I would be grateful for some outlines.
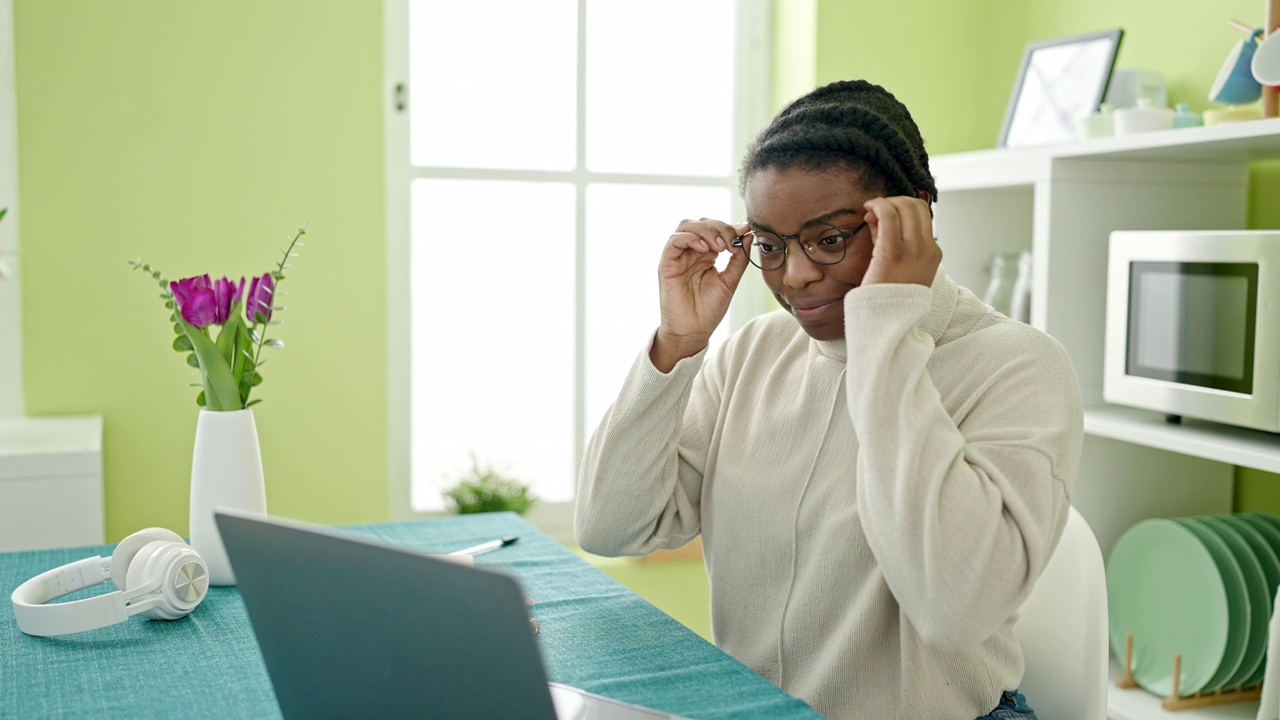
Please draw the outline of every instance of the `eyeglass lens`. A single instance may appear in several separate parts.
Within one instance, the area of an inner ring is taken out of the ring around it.
[[[817,264],[828,265],[835,264],[843,260],[846,251],[847,239],[861,230],[862,225],[850,232],[831,225],[823,225],[805,230],[799,235],[798,243],[811,260]],[[787,251],[786,241],[797,237],[788,235],[785,239],[771,232],[752,230],[742,237],[751,241],[749,256],[750,261],[763,270],[773,270],[779,268],[784,264]]]

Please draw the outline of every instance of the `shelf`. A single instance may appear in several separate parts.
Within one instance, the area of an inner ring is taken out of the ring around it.
[[[1046,178],[1053,160],[1192,162],[1257,161],[1280,158],[1280,118],[1222,124],[1213,126],[1160,131],[1117,137],[1098,138],[1061,145],[1030,148],[984,150],[936,156],[929,161],[940,192],[1002,188],[1031,185]]]
[[[1186,418],[1181,424],[1169,424],[1162,413],[1111,405],[1087,406],[1084,413],[1084,429],[1087,434],[1104,437],[1183,454],[1280,474],[1280,434],[1270,433]]]

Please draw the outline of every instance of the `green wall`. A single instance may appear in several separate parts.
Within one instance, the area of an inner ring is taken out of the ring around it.
[[[239,277],[268,271],[292,230],[308,222],[307,244],[281,288],[287,309],[275,334],[287,343],[264,368],[256,413],[271,512],[321,522],[361,522],[387,518],[385,242],[381,97],[383,49],[381,3],[225,0],[215,3],[176,3],[169,0],[13,0],[21,199],[24,391],[28,415],[100,413],[105,417],[105,482],[108,541],[153,524],[185,532],[192,443],[197,414],[192,372],[169,346],[173,336],[155,284],[125,264],[139,255],[173,278],[206,273]]]

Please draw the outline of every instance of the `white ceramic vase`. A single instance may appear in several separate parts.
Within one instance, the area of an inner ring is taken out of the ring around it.
[[[191,545],[205,561],[209,569],[210,585],[235,585],[235,579],[213,516],[214,510],[219,508],[266,516],[265,484],[255,420],[251,408],[235,411],[200,411],[196,429],[191,475],[189,528]]]

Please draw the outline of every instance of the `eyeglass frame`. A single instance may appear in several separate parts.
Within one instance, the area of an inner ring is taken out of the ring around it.
[[[803,232],[791,235],[782,235],[764,230],[781,241],[782,253],[781,261],[776,267],[766,268],[755,262],[745,244],[745,238],[749,235],[755,235],[759,231],[751,230],[739,236],[731,243],[731,247],[742,249],[747,256],[749,262],[764,272],[772,272],[785,267],[789,251],[788,240],[795,240],[802,250],[806,258],[817,265],[828,266],[839,264],[847,257],[849,239],[863,230],[869,224],[865,221],[852,230],[844,230],[834,225],[827,226],[835,229],[843,244],[840,258],[830,262],[818,261],[812,254],[815,250],[810,248],[814,242],[804,243],[801,238]]]

